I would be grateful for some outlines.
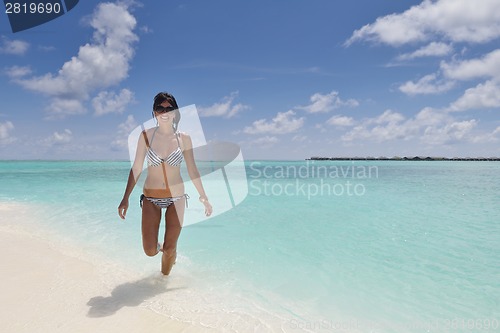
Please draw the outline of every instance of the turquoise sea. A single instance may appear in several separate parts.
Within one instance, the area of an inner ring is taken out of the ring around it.
[[[142,304],[159,313],[185,321],[231,332],[500,332],[500,162],[398,161],[245,161],[248,195],[240,204],[224,213],[202,222],[186,226],[181,233],[178,246],[179,257],[171,278],[186,279],[188,287],[171,297],[168,292]],[[130,162],[34,161],[1,161],[0,166],[0,203],[22,203],[36,210],[36,225],[90,253],[97,254],[136,271],[139,277],[158,273],[160,263],[159,257],[151,258],[142,254],[139,197],[142,189],[136,187],[130,199],[131,206],[125,221],[118,219],[117,208],[123,194],[130,166]],[[197,200],[190,200],[189,209],[202,209]]]

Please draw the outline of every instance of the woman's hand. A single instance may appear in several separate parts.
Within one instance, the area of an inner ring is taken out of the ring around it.
[[[204,204],[205,208],[205,214],[207,217],[211,215],[213,211],[212,207],[208,200],[208,198],[204,197],[200,197],[200,202],[202,202]]]
[[[123,198],[119,206],[118,207],[118,215],[121,217],[119,218],[125,219],[127,211],[129,206],[129,202],[128,199]]]

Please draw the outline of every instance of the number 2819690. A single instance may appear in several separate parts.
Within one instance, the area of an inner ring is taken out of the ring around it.
[[[5,3],[6,9],[5,14],[42,14],[44,13],[49,14],[53,13],[57,14],[61,12],[61,4],[56,2],[54,3],[37,3],[33,2],[29,3],[10,3]]]

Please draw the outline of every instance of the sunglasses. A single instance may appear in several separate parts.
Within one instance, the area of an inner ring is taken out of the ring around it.
[[[164,106],[158,106],[154,111],[158,113],[165,113],[170,112],[176,110],[176,108],[172,106],[162,107]]]

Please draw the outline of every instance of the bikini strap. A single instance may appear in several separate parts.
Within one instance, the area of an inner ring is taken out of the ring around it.
[[[147,137],[146,130],[143,130],[142,133],[144,137],[147,148],[151,148],[150,147],[149,141]]]
[[[152,135],[151,140],[151,145],[152,145],[156,132],[158,129],[158,127],[156,127]]]
[[[178,143],[178,147],[181,148],[180,145],[179,139],[180,133],[178,132],[176,132],[176,136],[175,134]]]

